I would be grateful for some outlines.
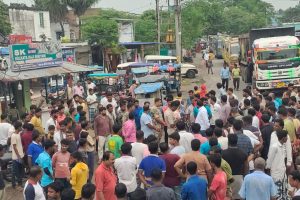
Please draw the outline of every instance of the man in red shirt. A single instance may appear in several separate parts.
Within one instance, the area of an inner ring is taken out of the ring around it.
[[[99,110],[99,114],[94,120],[94,127],[95,135],[98,136],[98,153],[99,161],[101,161],[103,154],[103,150],[105,146],[105,142],[107,141],[107,136],[111,134],[112,134],[112,126],[111,121],[107,115],[106,114],[106,108],[104,107],[100,107]]]
[[[115,195],[115,187],[117,183],[117,178],[112,167],[113,167],[114,163],[114,154],[109,151],[108,151],[103,154],[102,162],[96,170],[95,173],[96,196],[96,200],[117,200],[117,198]]]
[[[227,179],[226,174],[221,168],[221,159],[222,161],[221,155],[217,154],[213,154],[212,156],[211,154],[209,160],[215,174],[208,192],[209,197],[216,200],[224,200],[226,197],[227,183]]]

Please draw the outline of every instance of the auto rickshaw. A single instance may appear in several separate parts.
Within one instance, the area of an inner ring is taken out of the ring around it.
[[[119,75],[115,73],[96,73],[94,74],[89,74],[87,77],[92,79],[95,84],[96,84],[97,90],[96,92],[99,94],[106,92],[116,93],[124,89],[122,88],[125,84],[122,82],[125,80],[120,79]]]
[[[143,83],[138,86],[134,91],[136,96],[136,99],[139,99],[140,103],[142,103],[146,101],[153,102],[155,98],[161,98],[162,100],[164,92],[163,91],[165,90],[163,82],[157,82],[155,83]]]

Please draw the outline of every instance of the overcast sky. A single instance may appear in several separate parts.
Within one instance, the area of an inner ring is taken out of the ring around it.
[[[155,6],[155,0],[101,0],[94,6],[98,7],[107,8],[114,8],[114,9],[126,11],[134,13],[141,13],[145,10],[156,7]],[[299,1],[300,0],[263,0],[270,3],[272,3],[275,7],[277,9],[286,9],[286,8],[295,6]],[[3,0],[4,2],[8,4],[12,2],[17,3],[25,3],[29,5],[33,4],[33,0]],[[168,1],[166,0],[159,0],[164,4]],[[170,0],[171,3],[174,0]]]

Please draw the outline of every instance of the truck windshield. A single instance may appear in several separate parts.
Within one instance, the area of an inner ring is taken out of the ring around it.
[[[240,48],[238,44],[235,44],[231,45],[230,49],[231,47],[231,54],[239,54],[240,52]]]
[[[266,51],[258,52],[257,55],[258,55],[257,58],[259,60],[276,60],[292,58],[297,57],[299,56],[298,49],[282,49],[284,50],[276,51]]]

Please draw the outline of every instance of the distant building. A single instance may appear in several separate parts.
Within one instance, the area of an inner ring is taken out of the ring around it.
[[[37,11],[32,9],[28,10],[10,8],[9,11],[9,18],[12,28],[12,34],[28,35],[31,36],[33,41],[40,41],[42,40],[41,36],[44,35],[48,38],[52,38],[51,36],[50,19],[49,12],[47,11]]]

